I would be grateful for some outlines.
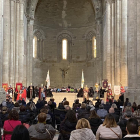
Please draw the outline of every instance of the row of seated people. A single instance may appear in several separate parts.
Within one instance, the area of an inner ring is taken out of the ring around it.
[[[122,136],[122,132],[120,128],[117,124],[114,118],[111,114],[106,115],[105,119],[101,125],[98,128],[95,135],[94,133],[91,126],[90,121],[84,118],[77,120],[76,115],[74,110],[69,110],[66,115],[65,118],[61,124],[60,130],[60,134],[58,140],[116,140],[120,139],[129,140],[140,140],[140,136],[138,134],[138,121],[134,118],[130,118],[127,122],[126,128],[127,132],[127,133],[123,139]],[[46,124],[45,120],[46,120],[47,115],[44,113],[40,113],[38,116],[38,123],[34,125],[28,126],[24,124],[22,124],[22,122],[18,120],[18,113],[16,110],[12,110],[9,114],[9,120],[6,120],[4,123],[2,139],[7,140],[53,140],[56,130],[50,125]],[[99,118],[99,116],[96,117]]]
[[[71,131],[66,131],[69,130],[69,124],[73,124],[70,122],[66,123],[66,127],[68,129],[64,130],[65,126],[62,125],[67,116],[68,115],[71,119],[73,113],[71,112],[68,114],[70,115],[66,114],[70,111],[72,111],[69,105],[69,102],[65,100],[61,103],[59,104],[58,108],[56,108],[56,104],[52,98],[50,102],[49,100],[47,107],[46,104],[48,103],[44,100],[42,101],[38,100],[37,104],[35,105],[32,100],[26,105],[24,104],[21,105],[21,101],[17,102],[22,106],[18,107],[14,107],[10,110],[15,110],[19,113],[19,119],[22,123],[29,127],[30,125],[35,124],[38,122],[38,114],[41,112],[46,114],[46,118],[44,122],[50,124],[55,127],[55,123],[56,124],[59,126],[58,129],[60,132],[60,139],[64,132],[71,134]],[[103,122],[105,118],[105,117],[108,113],[111,114],[121,128],[122,130],[123,136],[126,135],[126,130],[124,134],[123,129],[125,130],[126,126],[127,120],[136,114],[139,110],[139,107],[137,111],[137,107],[134,113],[132,113],[133,110],[129,102],[127,104],[124,109],[123,116],[122,114],[123,118],[118,122],[117,119],[119,117],[118,112],[117,106],[121,105],[121,103],[115,101],[114,103],[107,103],[107,106],[110,106],[110,109],[104,109],[106,104],[100,102],[100,100],[98,100],[94,107],[91,101],[89,101],[85,103],[80,104],[78,100],[77,99],[73,105],[73,109],[74,115],[75,116],[77,120],[83,118],[89,120],[91,127],[92,130],[95,135],[98,128]],[[3,107],[4,109],[7,105],[8,108],[10,103],[10,100],[6,102],[6,105],[4,105],[5,103],[5,101],[2,105],[2,111],[1,115],[5,114],[4,113]],[[33,114],[35,115],[30,115],[34,118],[26,117],[27,114]],[[24,106],[31,108],[25,110]],[[25,118],[30,118],[30,120],[29,120]],[[70,130],[72,127],[73,126],[70,126]],[[124,121],[125,119],[125,125],[124,123],[123,119]],[[22,101],[23,103],[25,102],[23,101]],[[21,114],[22,117],[20,117]],[[16,102],[15,105],[17,104]],[[42,108],[41,106],[42,104]],[[19,111],[18,109],[19,107]]]

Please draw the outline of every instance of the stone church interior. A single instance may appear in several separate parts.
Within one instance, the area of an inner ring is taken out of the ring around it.
[[[81,102],[87,100],[95,102],[101,99],[104,103],[120,99],[123,96],[122,102],[133,103],[139,104],[140,98],[140,26],[140,0],[0,0],[0,88],[0,101],[7,98],[9,91],[12,95],[11,96],[13,102],[27,96],[28,100],[33,98],[35,91],[35,96],[38,96],[35,102],[37,102],[38,98],[44,101],[48,97],[53,103],[56,99],[57,106],[66,97],[70,103],[64,105],[70,105],[72,108],[73,101],[78,99]],[[95,136],[97,140],[99,139],[96,132]],[[81,97],[80,93],[81,88],[83,93]],[[23,86],[26,90],[24,94]],[[103,96],[102,98],[101,95],[104,89]],[[70,134],[74,136],[74,132]],[[126,102],[123,101],[127,98]],[[90,90],[90,96],[88,93]]]

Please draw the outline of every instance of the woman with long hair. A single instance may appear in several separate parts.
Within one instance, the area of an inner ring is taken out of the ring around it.
[[[116,123],[115,118],[110,114],[108,114],[105,118],[105,119],[102,125],[100,125],[96,133],[96,140],[99,140],[100,138],[100,137],[104,139],[121,139],[122,137],[122,132],[120,128]]]
[[[91,128],[94,134],[96,134],[96,132],[99,126],[103,123],[100,117],[97,115],[95,110],[91,110],[93,111],[90,111],[89,124],[90,122]]]
[[[77,121],[76,114],[74,110],[69,110],[66,115],[64,121],[63,120],[60,126],[60,134],[58,140],[69,140],[71,131],[75,130],[76,128]]]
[[[3,136],[5,140],[11,140],[11,136],[15,127],[18,125],[21,125],[21,121],[19,121],[19,116],[17,111],[16,110],[12,110],[9,114],[9,120],[6,120],[4,123],[3,130],[4,128],[4,135]]]
[[[11,139],[12,140],[30,140],[29,133],[26,127],[22,125],[18,125],[18,127],[17,125],[13,132]]]
[[[75,130],[71,132],[70,140],[95,140],[95,136],[92,131],[90,126],[89,121],[83,118],[79,120],[78,121],[76,126],[76,130]]]

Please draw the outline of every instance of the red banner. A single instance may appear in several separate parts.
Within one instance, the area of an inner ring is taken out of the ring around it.
[[[22,88],[22,83],[16,83],[16,91],[19,92]]]
[[[2,83],[2,86],[7,93],[8,90],[8,83]]]

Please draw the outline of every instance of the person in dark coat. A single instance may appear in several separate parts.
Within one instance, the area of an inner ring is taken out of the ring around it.
[[[77,96],[78,97],[83,97],[84,92],[83,89],[84,88],[81,88],[78,93]]]
[[[138,121],[134,118],[132,118],[128,120],[127,123],[126,127],[127,133],[127,135],[122,139],[120,140],[140,140],[140,136],[138,134]]]
[[[26,108],[23,104],[20,108],[19,116],[19,120],[23,123],[26,123],[30,121],[29,116],[30,115],[26,112]]]
[[[8,116],[9,112],[8,114],[8,108],[6,107],[2,107],[2,110],[0,114],[1,122],[2,128],[4,124],[4,121],[9,119]]]
[[[70,138],[70,133],[74,130],[76,129],[77,119],[76,120],[76,115],[74,110],[69,110],[67,113],[63,122],[61,122],[60,129],[60,134],[58,140],[62,140],[61,139],[65,140],[69,140]]]
[[[109,110],[109,114],[111,114],[115,119],[117,124],[118,121],[119,123],[119,115],[115,114],[114,108],[110,108]]]
[[[31,99],[34,98],[35,98],[35,93],[34,86],[29,86],[27,90],[27,98],[30,98],[28,99],[32,98]],[[30,97],[30,92],[32,92],[31,95],[32,93],[32,97]]]
[[[123,118],[117,123],[120,127],[122,131],[122,136],[124,137],[127,133],[126,128],[127,122],[131,117],[132,113],[131,115],[131,112],[127,111],[124,113],[124,118]]]
[[[96,135],[96,132],[99,126],[103,123],[100,117],[97,115],[95,110],[93,110],[90,112],[90,115],[89,119],[88,119],[92,130],[95,135]]]

